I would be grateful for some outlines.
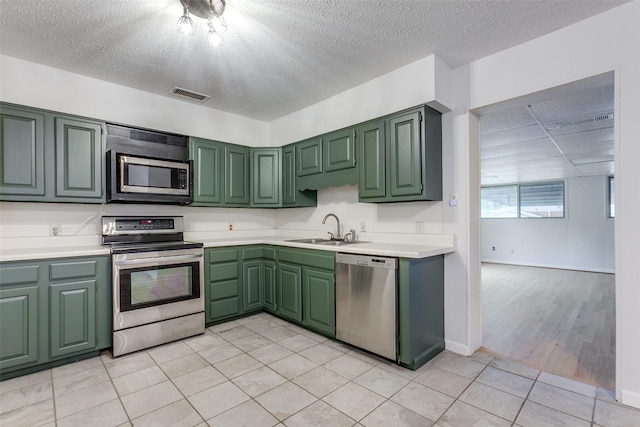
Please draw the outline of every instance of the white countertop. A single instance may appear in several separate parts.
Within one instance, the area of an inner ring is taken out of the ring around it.
[[[307,237],[300,232],[288,234],[281,234],[277,232],[254,236],[249,233],[201,233],[195,232],[185,233],[185,240],[203,242],[205,248],[242,245],[257,245],[261,244],[330,251],[347,253],[405,258],[424,258],[454,252],[455,248],[453,236],[440,235],[408,236],[396,236],[378,241],[366,242],[366,237],[359,243],[340,246],[331,246],[286,241]],[[29,243],[6,240],[0,241],[0,262],[88,256],[110,255],[109,249],[100,245],[97,238],[89,239],[85,238],[80,240],[61,239],[55,240],[45,238]]]

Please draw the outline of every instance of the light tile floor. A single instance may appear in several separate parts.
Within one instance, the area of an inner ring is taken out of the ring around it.
[[[65,426],[284,426],[436,426],[445,427],[478,425],[487,426],[640,426],[640,411],[617,404],[609,391],[566,379],[481,353],[467,358],[445,351],[417,371],[404,369],[266,314],[262,313],[208,328],[206,334],[114,359],[107,351],[101,356],[10,380],[0,383],[0,426]]]

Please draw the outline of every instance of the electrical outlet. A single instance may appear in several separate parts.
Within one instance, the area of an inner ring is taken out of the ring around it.
[[[59,236],[61,233],[61,226],[59,225],[50,225],[49,228],[49,235],[52,236]]]
[[[233,231],[233,223],[229,223],[228,228],[229,231]]]
[[[450,194],[450,196],[449,205],[453,207],[457,206],[457,194]]]
[[[366,232],[366,223],[365,221],[361,221],[360,224],[360,232]]]

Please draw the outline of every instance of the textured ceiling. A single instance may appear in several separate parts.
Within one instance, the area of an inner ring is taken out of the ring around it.
[[[334,0],[278,0],[262,1],[228,0],[225,15],[229,29],[224,35],[225,46],[218,48],[207,47],[205,39],[206,25],[202,20],[194,37],[181,36],[176,31],[176,22],[182,11],[179,0],[0,0],[0,53],[166,96],[176,86],[212,96],[201,105],[265,121],[270,121],[332,96],[409,63],[432,54],[438,54],[453,68],[595,15],[626,1],[576,0],[426,0],[422,1]]]
[[[515,106],[482,115],[480,119],[480,128],[482,185],[550,180],[578,176],[614,174],[614,84],[607,84],[535,103]]]

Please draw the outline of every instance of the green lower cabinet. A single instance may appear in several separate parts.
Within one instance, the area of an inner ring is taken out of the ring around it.
[[[5,379],[98,354],[99,350],[111,347],[111,256],[99,256],[48,260],[0,263],[0,378]]]
[[[241,295],[241,277],[239,273],[238,248],[215,248],[205,250],[205,260],[206,264],[205,271],[205,320],[207,323],[216,322],[229,318],[237,316],[242,312]]]
[[[439,255],[431,257],[418,259],[399,259],[398,279],[398,308],[399,360],[400,364],[410,369],[417,369],[445,349],[444,334],[444,255]]]
[[[264,285],[263,274],[264,276],[262,260],[252,260],[250,261],[244,261],[242,265],[243,273],[243,309],[245,312],[258,310],[262,309],[264,301],[264,293],[263,289]]]
[[[335,273],[309,268],[305,268],[303,275],[303,292],[304,296],[303,315],[303,324],[335,337]]]
[[[271,260],[263,260],[263,268],[264,276],[263,274],[264,283],[263,287],[264,291],[264,309],[269,310],[267,311],[275,312],[276,308],[276,265],[275,261]]]
[[[276,297],[277,299],[276,312],[282,316],[298,322],[302,322],[302,269],[300,266],[283,263],[279,263],[277,271],[277,282]]]
[[[39,308],[38,299],[39,289],[37,284],[11,289],[0,289],[0,370],[4,371],[11,368],[35,364],[38,359],[38,336]]]
[[[95,348],[96,344],[96,288],[97,284],[95,280],[78,282],[53,284],[49,287],[50,291],[49,309],[51,334],[50,345],[50,354],[53,358]]]

